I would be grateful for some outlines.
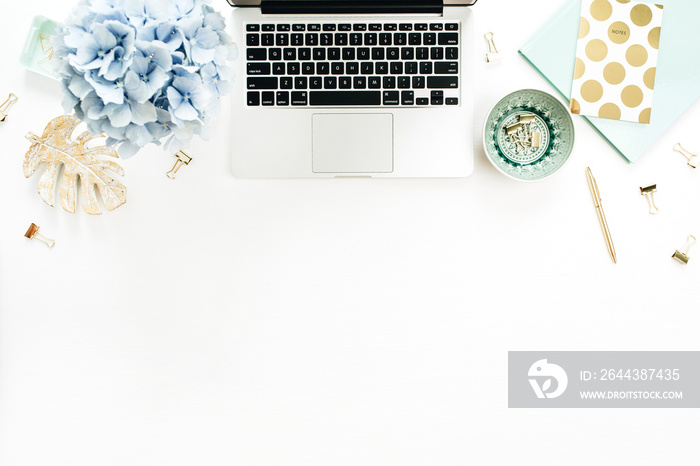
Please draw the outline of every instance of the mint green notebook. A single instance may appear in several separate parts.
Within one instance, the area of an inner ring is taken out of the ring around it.
[[[637,161],[663,133],[700,97],[700,57],[696,54],[700,44],[700,28],[698,24],[700,17],[700,0],[658,0],[664,7],[664,13],[651,118],[651,124],[643,124],[589,117],[584,117],[629,163]],[[520,52],[557,90],[568,101],[571,95],[581,9],[581,0],[570,0],[521,48]]]

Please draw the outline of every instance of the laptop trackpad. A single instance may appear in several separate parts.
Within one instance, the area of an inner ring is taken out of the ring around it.
[[[312,118],[313,148],[313,173],[391,173],[393,169],[393,114],[314,114]]]

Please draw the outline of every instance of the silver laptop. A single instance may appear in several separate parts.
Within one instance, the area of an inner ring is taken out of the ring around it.
[[[233,12],[234,41],[239,45],[240,58],[235,62],[236,74],[233,95],[233,171],[236,176],[246,178],[399,177],[465,177],[473,170],[473,103],[474,23],[470,0],[261,0],[228,0],[235,8]]]

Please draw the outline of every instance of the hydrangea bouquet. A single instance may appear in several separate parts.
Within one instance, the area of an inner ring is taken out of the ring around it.
[[[107,145],[116,146],[121,157],[129,158],[148,143],[163,144],[166,150],[174,152],[186,147],[194,134],[207,138],[207,124],[215,117],[219,108],[219,97],[230,92],[232,72],[226,63],[235,56],[231,38],[225,31],[225,19],[208,4],[209,0],[81,0],[56,38],[57,70],[62,79],[65,94],[64,106],[87,124],[90,132],[107,134]]]

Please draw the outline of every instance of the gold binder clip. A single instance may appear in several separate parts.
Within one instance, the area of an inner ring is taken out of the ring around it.
[[[697,155],[690,152],[684,148],[683,147],[680,143],[677,143],[674,147],[674,151],[675,151],[681,154],[687,159],[689,167],[696,168],[698,167],[695,164],[694,160]]]
[[[494,39],[493,40],[494,34],[491,32],[489,32],[484,35],[485,40],[487,41],[488,47],[488,51],[486,55],[486,62],[491,63],[501,60],[502,56],[498,51],[495,44]]]
[[[174,179],[177,172],[183,165],[187,165],[191,162],[192,158],[182,151],[178,151],[175,155],[177,160],[171,171],[167,173],[168,178]]]
[[[641,194],[647,198],[650,208],[649,213],[653,215],[658,213],[659,210],[655,203],[654,194],[657,189],[656,185],[652,185],[645,188],[640,187]]]
[[[4,103],[0,105],[0,122],[4,121],[8,115],[8,112],[12,105],[17,102],[18,98],[14,93],[10,93],[8,99]]]
[[[55,241],[46,237],[39,233],[40,227],[33,223],[32,223],[24,236],[30,239],[36,239],[46,244],[50,249],[55,245]]]
[[[677,250],[672,257],[678,261],[683,264],[688,264],[689,260],[688,254],[690,249],[696,241],[696,239],[693,235],[689,235],[685,244],[682,251]]]

